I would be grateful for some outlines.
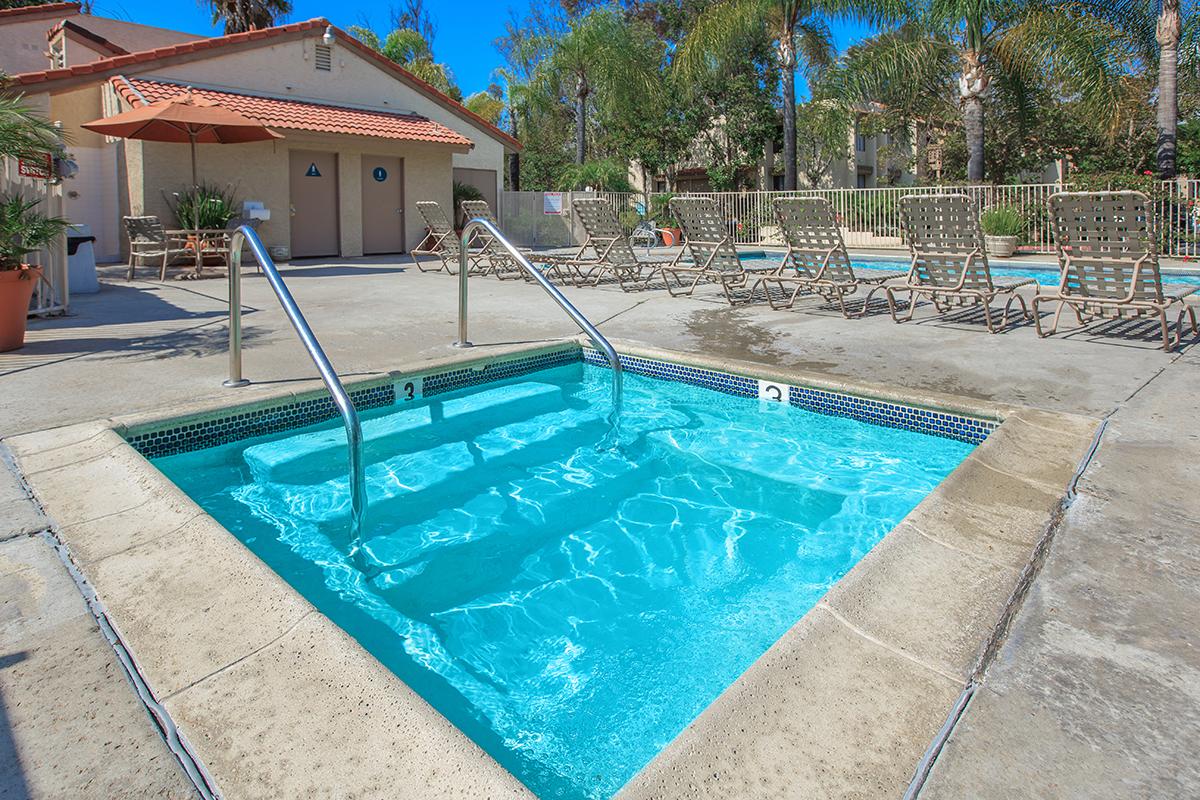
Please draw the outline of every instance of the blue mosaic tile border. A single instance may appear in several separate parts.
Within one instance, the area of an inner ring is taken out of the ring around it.
[[[330,397],[325,396],[142,433],[127,438],[130,444],[148,459],[195,450],[256,436],[298,428],[335,417],[337,410]],[[791,405],[818,413],[851,418],[878,425],[904,429],[979,444],[998,426],[997,422],[823,390],[791,386],[788,400]],[[581,361],[598,366],[608,366],[603,354],[591,347],[568,348],[431,374],[423,378],[423,396],[431,396],[519,376],[545,369]],[[758,380],[718,371],[633,356],[620,355],[622,366],[631,373],[684,383],[740,397],[758,398]],[[394,404],[396,396],[393,383],[350,392],[352,401],[359,410]]]
[[[791,386],[789,390],[789,403],[794,406],[822,414],[847,417],[882,426],[899,428],[976,444],[983,442],[999,423],[965,416],[823,390]],[[631,356],[619,355],[622,366],[631,373],[686,383],[741,397],[758,398],[758,380],[717,371]],[[598,350],[584,347],[583,356],[585,363],[607,367],[608,361]]]
[[[882,426],[900,428],[976,444],[983,442],[999,423],[975,418],[827,391],[794,386],[789,388],[789,404],[819,413],[847,417]]]
[[[580,351],[574,347],[565,349],[537,354],[530,356],[497,361],[425,376],[423,381],[422,394],[427,397],[481,384],[489,383],[526,374],[537,371],[580,361]]]
[[[308,400],[253,410],[228,416],[184,424],[171,428],[145,432],[127,438],[128,442],[147,459],[192,451],[256,436],[302,427],[337,416],[338,412],[330,396],[322,396]],[[350,398],[358,410],[389,405],[395,403],[395,386],[389,383],[349,392]]]
[[[736,396],[754,398],[758,398],[758,380],[711,370],[632,356],[618,355],[622,367],[628,372],[685,383]],[[583,358],[586,363],[604,367],[608,366],[608,359],[598,351],[592,348],[583,348]]]

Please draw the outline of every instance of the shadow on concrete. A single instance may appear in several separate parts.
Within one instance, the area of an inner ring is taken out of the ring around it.
[[[401,274],[407,271],[404,267],[397,265],[364,265],[360,266],[343,264],[327,265],[316,263],[309,265],[291,263],[286,267],[280,268],[280,275],[286,279],[295,278],[343,277],[389,274]]]
[[[2,694],[0,694],[0,796],[9,800],[28,800],[31,796],[21,765],[21,761]],[[27,659],[29,654],[23,651],[0,656],[0,672]]]
[[[70,315],[31,319],[28,327],[30,331],[54,330],[181,320],[198,320],[228,317],[228,308],[224,293],[214,296],[197,291],[192,286],[172,286],[164,284],[122,284],[102,282],[100,293],[76,296],[71,299],[71,311]],[[170,301],[163,289],[182,290],[188,299],[195,298],[206,305],[219,303],[218,307],[195,311]],[[243,305],[243,314],[256,310]]]

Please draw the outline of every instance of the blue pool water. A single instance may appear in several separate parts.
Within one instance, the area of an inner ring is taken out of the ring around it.
[[[1026,268],[997,266],[997,261],[990,261],[989,268],[995,278],[1033,278],[1042,286],[1058,286],[1060,278],[1059,269],[1048,265],[1043,268]],[[852,264],[855,269],[869,269],[906,272],[910,266],[909,260],[853,260]],[[1162,275],[1164,284],[1200,286],[1200,273],[1173,273],[1164,271]],[[763,254],[755,253],[742,258],[748,261],[763,260],[777,264],[782,254],[767,253]]]
[[[972,445],[629,374],[621,451],[598,451],[608,407],[609,372],[597,367],[573,364],[363,414],[370,504],[366,549],[383,570],[372,580],[353,568],[344,554],[348,509],[344,435],[337,421],[154,460],[157,466],[293,586],[541,797],[608,798],[649,761],[797,620],[970,452]]]

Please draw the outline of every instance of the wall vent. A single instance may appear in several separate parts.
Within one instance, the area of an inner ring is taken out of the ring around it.
[[[317,44],[315,47],[315,55],[314,57],[315,69],[321,71],[331,71],[332,67],[332,49],[329,45]]]

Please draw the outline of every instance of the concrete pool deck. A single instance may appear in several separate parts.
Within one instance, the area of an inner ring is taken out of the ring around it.
[[[852,381],[961,396],[992,404],[1039,407],[1091,417],[1111,416],[1108,432],[1037,581],[997,659],[934,766],[925,794],[952,797],[989,787],[999,796],[1033,787],[1047,797],[1089,793],[1095,786],[1196,788],[1197,777],[1185,751],[1187,726],[1195,721],[1197,656],[1184,643],[1194,640],[1195,564],[1196,505],[1182,480],[1196,485],[1196,435],[1174,422],[1195,418],[1195,403],[1179,387],[1195,386],[1196,357],[1155,351],[1154,337],[1078,335],[1038,341],[1028,327],[989,337],[976,319],[930,320],[899,326],[879,316],[850,323],[808,301],[792,312],[728,307],[709,292],[693,300],[673,299],[655,291],[634,296],[603,288],[568,291],[574,301],[610,335],[676,350],[707,353]],[[251,379],[276,382],[236,392],[219,388],[224,366],[223,282],[106,284],[104,293],[77,301],[77,317],[35,323],[27,350],[0,356],[0,400],[6,415],[4,437],[134,412],[157,414],[189,402],[233,403],[288,388],[311,389],[313,373],[260,278],[247,276],[245,296],[247,337],[246,372]],[[444,355],[454,334],[454,279],[397,269],[380,259],[295,267],[284,274],[341,373],[367,377],[416,358]],[[473,280],[472,339],[478,344],[573,335],[572,327],[533,286]],[[20,461],[27,473],[53,470],[64,453],[27,451]],[[1085,604],[1096,590],[1080,572],[1104,583],[1108,614],[1097,615]],[[1076,751],[1104,754],[1081,769]],[[24,731],[13,728],[14,750],[25,751]],[[1103,679],[1098,685],[1078,678],[1080,668]],[[97,430],[83,440],[101,448]],[[90,501],[104,513],[104,496]],[[888,764],[893,788],[897,761]]]

